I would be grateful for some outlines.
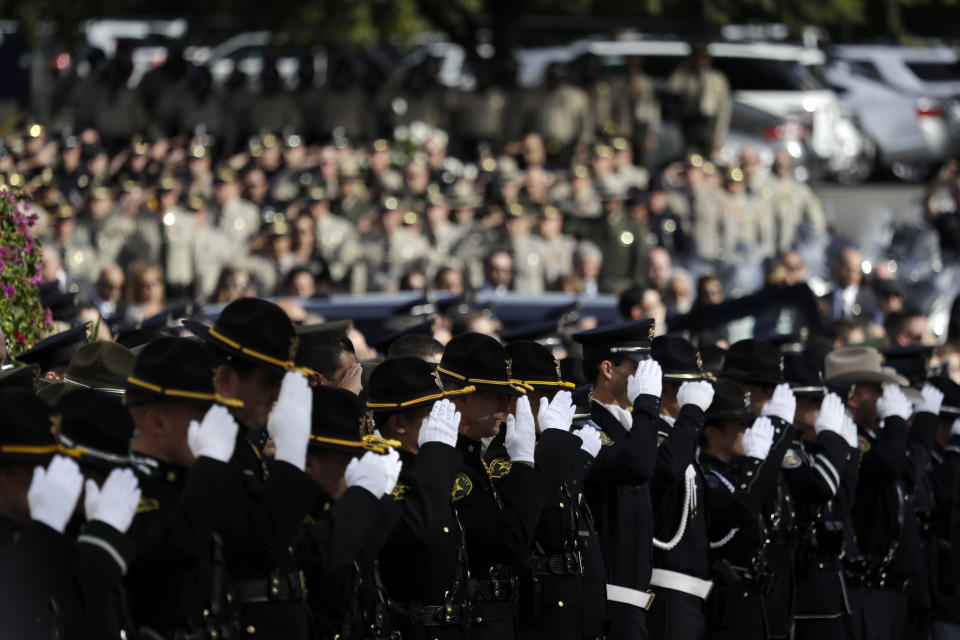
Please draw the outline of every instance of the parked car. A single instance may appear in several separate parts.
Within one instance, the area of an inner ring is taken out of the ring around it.
[[[913,47],[886,45],[838,45],[832,48],[832,54],[844,60],[857,63],[866,74],[895,88],[926,96],[956,99],[960,96],[960,55],[955,49],[945,46]]]
[[[954,112],[951,98],[930,96],[904,88],[897,88],[880,81],[858,62],[832,58],[825,66],[811,69],[815,74],[820,74],[838,93],[843,103],[854,109],[865,132],[877,146],[879,164],[904,181],[919,181],[928,177],[934,168],[960,151],[960,120]]]
[[[270,31],[257,31],[237,34],[218,45],[209,49],[199,49],[190,52],[190,61],[195,64],[208,66],[215,86],[221,86],[236,69],[243,73],[255,84],[261,73],[265,59],[274,58],[282,83],[288,88],[296,88],[301,57],[309,56],[313,61],[315,78],[318,83],[325,77],[327,58],[325,51],[320,48],[312,51],[277,41]]]

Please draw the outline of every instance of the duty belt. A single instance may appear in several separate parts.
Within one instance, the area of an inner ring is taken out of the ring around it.
[[[513,601],[518,595],[517,583],[517,578],[488,578],[490,579],[476,580],[474,584],[473,595],[475,600],[493,602],[506,602]]]
[[[256,579],[241,581],[234,586],[234,594],[241,603],[256,603],[280,601],[300,601],[305,599],[306,591],[303,573],[299,571],[285,574],[273,571],[267,579]]]
[[[545,555],[533,555],[531,558],[531,567],[535,578],[545,575],[566,575],[583,576],[583,566],[581,557],[579,553],[563,553],[565,554]]]
[[[391,608],[412,624],[422,624],[427,627],[466,627],[471,619],[471,612],[469,604],[433,605],[403,605],[392,601]]]

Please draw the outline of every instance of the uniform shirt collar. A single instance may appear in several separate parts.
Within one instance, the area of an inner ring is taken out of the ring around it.
[[[617,420],[628,432],[632,427],[633,418],[631,412],[623,408],[616,404],[609,404],[597,401],[595,401],[617,419]]]

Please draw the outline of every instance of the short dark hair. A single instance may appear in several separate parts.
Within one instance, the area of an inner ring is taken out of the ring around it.
[[[906,330],[907,323],[912,318],[925,315],[913,307],[904,307],[902,310],[889,313],[884,320],[884,328],[888,337],[892,337]]]
[[[237,374],[241,380],[246,379],[260,366],[250,360],[219,348],[214,345],[210,345],[212,353],[216,355],[221,364],[229,365]]]
[[[631,310],[634,306],[641,305],[645,288],[638,283],[629,287],[621,293],[618,299],[617,309],[622,319],[629,319]]]
[[[590,360],[584,359],[582,363],[582,370],[588,384],[592,384],[596,382],[597,377],[599,373],[599,368],[603,361],[609,360],[614,367],[619,366],[623,361],[623,356],[612,356],[610,357]]]
[[[309,367],[329,380],[334,376],[342,358],[343,353],[355,353],[354,347],[351,341],[343,336],[317,336],[302,341],[296,353],[295,360],[297,365]]]
[[[421,359],[443,353],[444,347],[440,342],[429,336],[414,333],[406,335],[399,338],[388,347],[387,358],[394,358],[404,356],[409,356],[416,357]]]

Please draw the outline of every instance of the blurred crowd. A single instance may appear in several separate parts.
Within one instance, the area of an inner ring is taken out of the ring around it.
[[[578,67],[575,82],[561,67],[550,67],[541,87],[520,90],[510,72],[481,65],[475,90],[463,92],[442,87],[432,61],[413,67],[398,87],[346,63],[333,66],[323,87],[316,87],[310,64],[300,64],[299,87],[288,88],[270,63],[256,79],[237,72],[221,87],[214,87],[208,70],[173,59],[128,89],[129,69],[118,60],[64,86],[63,111],[53,124],[29,122],[2,142],[0,179],[39,205],[44,281],[79,301],[89,319],[99,315],[112,332],[182,303],[225,303],[244,296],[312,298],[338,292],[450,291],[537,294],[549,290],[589,296],[627,293],[641,301],[628,316],[664,319],[768,288],[807,282],[818,296],[833,332],[890,341],[890,314],[927,311],[904,308],[907,295],[885,259],[864,272],[869,257],[832,237],[822,205],[813,188],[795,179],[790,155],[783,151],[766,167],[755,149],[745,148],[734,165],[717,165],[711,153],[725,133],[730,87],[696,47],[690,60],[670,77],[687,140],[685,157],[654,167],[645,155],[654,145],[662,107],[640,63],[633,60],[625,77],[608,77],[588,62]],[[931,221],[945,207],[936,228],[948,239],[957,190],[935,187],[927,201]],[[932,344],[936,338],[927,326],[914,341]]]

